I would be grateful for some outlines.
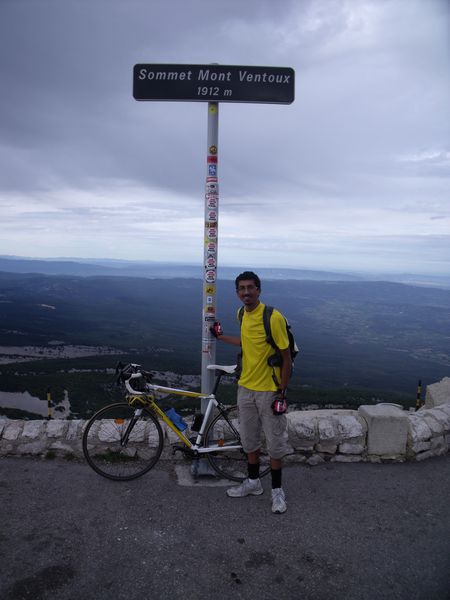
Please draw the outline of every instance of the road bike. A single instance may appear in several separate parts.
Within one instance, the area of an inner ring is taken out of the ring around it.
[[[112,480],[123,481],[134,479],[148,472],[159,461],[164,445],[163,424],[176,434],[180,442],[173,446],[173,452],[182,452],[185,457],[193,459],[207,458],[215,475],[234,481],[243,481],[247,475],[247,457],[242,448],[239,432],[239,416],[236,406],[227,407],[215,397],[222,376],[234,373],[236,366],[209,365],[208,369],[216,371],[216,380],[211,394],[164,386],[151,383],[152,373],[134,363],[118,368],[118,378],[126,388],[126,401],[105,406],[95,413],[85,425],[82,441],[84,455],[89,465],[99,474]],[[204,415],[198,415],[196,426],[192,425],[190,436],[189,429],[182,431],[182,425],[174,423],[158,404],[158,396],[169,395],[208,400]],[[261,436],[260,477],[270,472],[270,461],[265,448],[265,439]]]

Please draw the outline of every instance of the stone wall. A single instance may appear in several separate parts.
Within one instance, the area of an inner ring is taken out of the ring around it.
[[[448,403],[429,409],[425,407],[416,412],[407,412],[397,405],[383,404],[372,406],[362,406],[357,410],[330,410],[296,411],[288,413],[289,440],[294,452],[286,460],[292,462],[306,462],[309,466],[327,462],[374,462],[420,460],[448,453],[450,446],[450,399]],[[0,423],[0,456],[17,456],[21,455],[44,456],[82,457],[81,439],[85,420],[12,420],[1,418]],[[172,432],[168,432],[163,458],[172,458],[170,444],[178,440]]]

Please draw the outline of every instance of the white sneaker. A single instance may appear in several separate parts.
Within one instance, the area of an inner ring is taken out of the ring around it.
[[[227,490],[227,495],[230,497],[244,497],[248,495],[261,495],[264,491],[262,487],[260,479],[245,479],[240,485],[232,487]]]
[[[284,492],[282,488],[276,488],[272,490],[272,512],[278,514],[284,513],[287,509],[287,505]]]

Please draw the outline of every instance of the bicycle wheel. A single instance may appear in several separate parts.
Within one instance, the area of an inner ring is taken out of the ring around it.
[[[123,481],[134,479],[142,475],[151,469],[159,459],[163,446],[163,435],[161,427],[156,417],[148,410],[144,408],[137,409],[125,403],[117,403],[105,407],[96,413],[87,423],[83,435],[82,443],[84,455],[89,465],[99,474],[109,479]]]
[[[205,453],[212,467],[222,477],[235,481],[242,481],[248,476],[247,461],[247,457],[242,448],[238,450],[222,450],[228,446],[242,445],[239,434],[239,421],[238,408],[235,406],[228,409],[223,413],[219,413],[210,424],[206,431],[204,445],[209,448],[216,447],[218,448],[217,452],[213,452]],[[261,441],[260,462],[260,477],[266,475],[270,470],[270,460],[266,450],[264,438],[262,437]]]

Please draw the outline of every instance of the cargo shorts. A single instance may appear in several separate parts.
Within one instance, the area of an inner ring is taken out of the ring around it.
[[[271,407],[272,403],[277,396],[277,392],[254,391],[238,385],[237,405],[238,403],[241,442],[244,450],[247,454],[262,449],[268,453],[271,459],[280,459],[287,454],[292,453],[292,449],[288,442],[287,419],[286,415],[274,415]]]

